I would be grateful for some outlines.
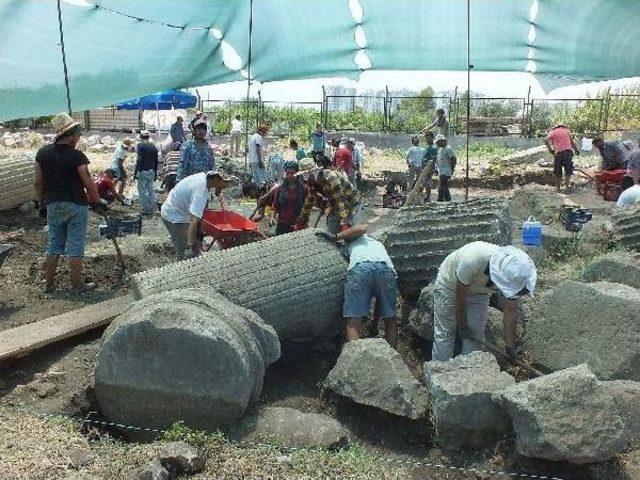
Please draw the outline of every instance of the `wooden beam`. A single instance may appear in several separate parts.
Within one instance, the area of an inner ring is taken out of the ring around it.
[[[0,361],[9,358],[23,356],[32,351],[57,342],[109,324],[112,319],[124,311],[134,299],[132,295],[126,295],[71,311],[66,313],[0,332]]]

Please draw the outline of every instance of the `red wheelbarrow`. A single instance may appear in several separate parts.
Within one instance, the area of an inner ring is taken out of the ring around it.
[[[243,216],[232,211],[224,210],[206,210],[202,218],[201,224],[204,235],[212,237],[212,241],[205,250],[209,251],[213,244],[217,242],[221,249],[226,249],[265,239],[267,237],[259,231],[259,226]]]

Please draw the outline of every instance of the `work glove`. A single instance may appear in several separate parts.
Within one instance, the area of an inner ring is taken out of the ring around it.
[[[515,347],[511,347],[507,346],[505,350],[507,355],[511,360],[515,362],[517,359],[518,361],[518,355],[517,348]]]
[[[474,337],[473,333],[468,326],[469,325],[466,325],[462,327],[459,326],[458,329],[459,334],[462,339],[473,339]]]
[[[319,230],[315,232],[314,231],[314,235],[319,238],[334,243],[336,243],[337,240],[336,235],[331,233],[324,230]]]

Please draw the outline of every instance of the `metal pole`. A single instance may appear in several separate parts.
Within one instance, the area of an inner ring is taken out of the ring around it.
[[[62,21],[61,4],[61,0],[57,0],[57,5],[59,28],[60,38],[60,42],[62,55],[64,74],[65,85],[66,91],[68,111],[69,115],[72,114],[70,94],[69,84],[68,77],[68,72],[66,60],[66,55],[65,51],[63,30]]]
[[[244,157],[246,171],[248,167],[249,133],[249,113],[250,115],[249,105],[251,82],[252,39],[253,19],[253,0],[250,0],[249,34],[248,45],[247,79],[247,89],[245,114],[245,152]]]
[[[471,64],[470,47],[470,0],[467,0],[467,95],[467,101],[466,99],[467,107],[466,118],[467,122],[466,129],[466,158],[465,181],[465,201],[468,201],[469,189],[469,146],[470,136],[469,132],[470,128],[470,106],[471,88],[470,90],[471,82],[471,70],[474,66]]]

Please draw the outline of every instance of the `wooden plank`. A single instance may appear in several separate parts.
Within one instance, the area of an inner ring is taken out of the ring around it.
[[[126,295],[88,306],[69,312],[0,332],[0,360],[21,356],[47,345],[66,339],[109,324],[112,319],[124,311],[134,299],[132,295]]]

